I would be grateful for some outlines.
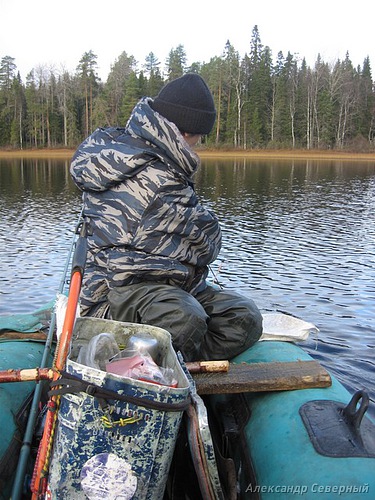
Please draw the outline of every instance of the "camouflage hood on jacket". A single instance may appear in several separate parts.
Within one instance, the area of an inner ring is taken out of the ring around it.
[[[102,191],[114,186],[135,175],[152,159],[158,158],[165,163],[173,164],[177,170],[181,170],[190,179],[199,166],[199,157],[187,145],[176,126],[152,110],[149,104],[150,98],[143,98],[134,109],[128,122],[126,128],[99,128],[81,144],[73,157],[71,171],[74,181],[81,189],[86,190]]]
[[[141,100],[135,108],[125,128],[98,129],[80,145],[72,160],[71,173],[74,181],[83,192],[84,216],[88,220],[91,234],[88,238],[89,250],[83,289],[82,306],[88,308],[106,301],[106,295],[111,288],[146,281],[170,283],[194,293],[204,288],[208,265],[217,257],[221,244],[221,234],[217,218],[199,203],[191,178],[199,166],[199,158],[188,145],[174,124],[151,109],[149,97]]]

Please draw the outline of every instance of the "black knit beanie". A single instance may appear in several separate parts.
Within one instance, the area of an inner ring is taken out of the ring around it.
[[[180,131],[193,134],[205,135],[211,131],[215,121],[216,113],[215,107],[212,95],[204,80],[198,74],[192,73],[188,73],[174,80],[165,85],[151,104],[152,108],[177,126]]]

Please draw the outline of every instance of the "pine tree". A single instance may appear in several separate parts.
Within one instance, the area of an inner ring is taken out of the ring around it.
[[[146,58],[145,63],[145,68],[146,76],[148,76],[148,79],[146,87],[147,92],[145,93],[149,96],[152,97],[156,96],[162,87],[163,83],[162,77],[160,71],[160,63],[153,52],[150,52]]]
[[[12,135],[12,123],[14,119],[14,89],[13,85],[16,70],[15,59],[9,56],[6,56],[2,58],[0,65],[0,146],[6,146],[14,142],[14,132]]]
[[[136,62],[133,56],[129,56],[124,50],[112,66],[105,85],[103,98],[107,104],[105,114],[106,123],[114,125],[118,125],[121,123],[120,112],[126,87],[126,83],[130,76],[136,70]]]
[[[167,69],[168,81],[170,81],[181,76],[185,73],[186,67],[187,56],[183,45],[178,45],[176,49],[171,49],[168,57],[166,63]]]
[[[366,57],[363,63],[363,67],[357,71],[358,77],[358,97],[356,127],[357,135],[367,141],[369,146],[375,137],[375,97],[373,89],[373,82],[369,57]]]
[[[125,126],[135,105],[136,105],[141,96],[140,88],[138,79],[135,72],[132,72],[129,76],[126,82],[125,90],[121,106],[120,118],[120,122],[121,126]]]
[[[97,56],[90,50],[89,52],[85,52],[82,57],[77,68],[77,74],[80,80],[82,87],[82,96],[84,103],[84,112],[82,118],[84,126],[84,132],[86,136],[93,131],[93,102],[97,92],[99,79],[97,73]]]

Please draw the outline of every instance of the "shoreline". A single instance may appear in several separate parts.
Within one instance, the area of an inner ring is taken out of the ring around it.
[[[365,161],[375,161],[375,152],[369,153],[361,153],[347,152],[335,150],[330,151],[322,150],[248,150],[244,151],[238,150],[227,150],[223,151],[217,150],[207,150],[197,148],[196,151],[201,158],[225,158],[272,159],[276,159],[280,160],[287,159],[336,160]],[[76,149],[29,149],[27,150],[0,150],[0,158],[6,159],[9,158],[33,158],[70,159],[73,155]]]

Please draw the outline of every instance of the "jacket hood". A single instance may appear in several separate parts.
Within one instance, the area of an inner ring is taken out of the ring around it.
[[[190,179],[199,166],[199,157],[189,146],[175,125],[154,111],[150,106],[151,98],[143,98],[135,107],[125,128],[99,128],[80,145],[72,159],[71,168],[71,174],[76,184],[83,190],[103,191],[112,187],[135,175],[141,170],[152,160],[159,159],[171,167],[183,173]]]
[[[127,131],[134,137],[142,138],[160,151],[163,156],[171,165],[175,165],[182,169],[187,176],[191,177],[196,171],[199,166],[200,162],[198,155],[192,150],[178,129],[176,125],[152,109],[150,105],[153,101],[151,98],[146,97],[139,101],[132,113],[127,124]]]
[[[151,155],[149,151],[145,149],[144,144],[137,144],[137,141],[131,140],[129,145],[129,136],[124,128],[99,128],[80,145],[72,159],[70,170],[75,183],[83,190],[103,191],[118,184],[126,179],[135,175],[151,160],[156,158],[156,155]]]

